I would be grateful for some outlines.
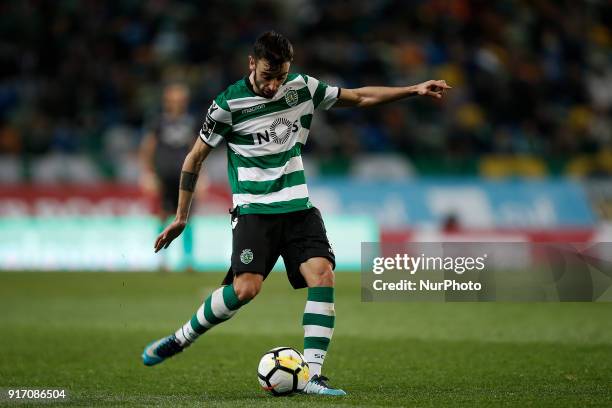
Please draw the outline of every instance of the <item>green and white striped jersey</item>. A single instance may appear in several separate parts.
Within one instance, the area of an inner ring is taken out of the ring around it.
[[[247,77],[233,84],[215,98],[209,109],[200,133],[201,140],[212,147],[219,145],[224,139],[227,143],[228,175],[233,197],[233,205],[239,207],[241,214],[255,213],[270,214],[292,212],[311,208],[301,155],[302,148],[307,140],[313,114],[316,109],[329,109],[338,99],[340,90],[309,76],[301,74],[290,74],[271,100],[255,94]]]

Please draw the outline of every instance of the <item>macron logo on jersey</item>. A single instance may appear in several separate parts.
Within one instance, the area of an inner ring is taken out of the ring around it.
[[[254,112],[262,109],[265,108],[266,105],[265,104],[261,104],[249,108],[243,109],[241,112],[241,114],[246,114]]]

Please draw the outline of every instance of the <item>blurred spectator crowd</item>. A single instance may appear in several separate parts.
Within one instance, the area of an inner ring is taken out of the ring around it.
[[[161,89],[165,83],[179,80],[188,84],[192,93],[191,111],[200,117],[216,94],[248,72],[247,57],[258,33],[272,28],[284,34],[293,42],[296,57],[291,71],[308,73],[336,86],[407,85],[430,79],[444,79],[454,87],[443,102],[419,98],[374,109],[335,110],[319,115],[312,128],[307,152],[322,173],[343,173],[357,157],[402,158],[420,173],[469,171],[473,160],[500,155],[537,160],[527,173],[539,174],[538,163],[545,162],[544,174],[558,162],[580,175],[612,174],[612,8],[608,1],[503,0],[499,1],[438,0],[420,1],[385,0],[173,1],[26,0],[0,3],[0,174],[10,180],[10,167],[26,178],[62,171],[73,177],[133,180],[137,171],[136,151],[146,123],[159,113]],[[495,173],[499,160],[483,166]]]

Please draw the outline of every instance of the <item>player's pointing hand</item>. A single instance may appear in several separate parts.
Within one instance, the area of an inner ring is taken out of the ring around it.
[[[451,89],[451,87],[447,84],[445,80],[430,80],[417,85],[417,91],[419,95],[424,96],[428,96],[433,97],[437,99],[441,99],[446,89]]]
[[[156,239],[154,248],[156,253],[162,249],[168,248],[172,241],[180,235],[185,228],[185,222],[181,222],[176,220],[167,226],[161,234]]]

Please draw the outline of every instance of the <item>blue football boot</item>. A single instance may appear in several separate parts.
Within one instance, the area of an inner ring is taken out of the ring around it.
[[[335,396],[343,396],[347,393],[341,389],[335,389],[331,387],[328,383],[328,378],[324,376],[320,375],[314,375],[306,385],[302,393],[309,394],[313,394]]]
[[[144,365],[151,366],[161,363],[167,358],[171,357],[178,353],[183,351],[183,347],[178,342],[174,334],[163,338],[149,344],[143,351],[142,357]]]

